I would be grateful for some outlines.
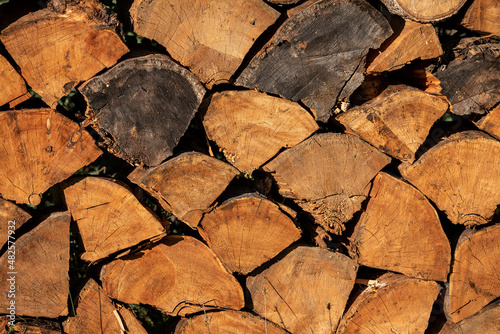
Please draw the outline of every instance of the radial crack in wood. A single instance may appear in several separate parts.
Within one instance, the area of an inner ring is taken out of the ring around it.
[[[454,324],[450,322],[446,323],[439,333],[440,334],[475,334],[496,333],[500,333],[500,300],[484,308],[476,314],[459,322]]]
[[[500,37],[500,3],[495,0],[474,0],[472,4],[468,9],[461,23],[466,28],[484,33],[490,33]]]
[[[413,0],[381,0],[387,7],[390,12],[396,15],[416,21],[425,22],[434,22],[446,19],[458,12],[461,7],[465,4],[466,0],[443,0],[439,1],[421,0],[417,1]]]
[[[1,198],[0,199],[0,249],[8,240],[10,235],[15,236],[15,231],[17,230],[26,222],[31,218],[31,215],[19,207],[12,203]]]
[[[18,104],[32,96],[28,92],[25,83],[23,79],[20,75],[4,57],[0,54],[0,87],[3,87],[0,91],[0,106],[9,103],[9,107],[13,107]]]

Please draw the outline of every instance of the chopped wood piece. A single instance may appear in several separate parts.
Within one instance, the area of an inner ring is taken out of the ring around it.
[[[20,103],[27,99],[32,95],[28,93],[25,83],[23,79],[16,71],[8,61],[0,54],[0,86],[2,88],[0,92],[0,106],[10,102],[10,107],[12,107],[19,103]]]
[[[27,82],[42,98],[51,107],[55,107],[62,96],[66,95],[80,82],[88,79],[105,68],[114,65],[121,56],[128,52],[128,49],[117,34],[111,28],[103,17],[106,11],[103,5],[94,0],[85,0],[78,4],[67,6],[65,13],[58,13],[46,8],[24,16],[9,26],[1,32],[0,38],[9,53],[20,67],[23,75]],[[36,38],[27,38],[27,36],[36,36]]]
[[[457,13],[467,0],[442,0],[437,2],[429,0],[421,0],[417,1],[413,0],[381,0],[387,7],[390,12],[396,15],[416,21],[425,22],[433,22],[445,19]]]
[[[433,304],[437,297],[441,288],[436,282],[408,278],[402,275],[388,273],[378,278],[375,284],[366,288],[356,299],[344,316],[340,323],[337,334],[356,333],[360,334],[383,333],[424,333],[427,327]]]
[[[318,224],[333,233],[340,234],[344,229],[344,223],[351,219],[354,213],[359,210],[369,191],[371,179],[386,165],[390,162],[390,158],[355,136],[346,134],[327,133],[315,135],[298,145],[282,153],[263,167],[266,171],[273,172],[283,196],[293,198],[306,211],[312,214]]]
[[[500,302],[498,301],[484,308],[475,315],[465,319],[455,324],[450,322],[446,323],[439,333],[440,334],[473,334],[500,333]]]
[[[485,33],[489,33],[500,36],[500,27],[499,23],[500,19],[500,3],[496,0],[474,0],[470,7],[468,9],[461,23],[467,28],[473,30]]]
[[[390,86],[377,97],[361,106],[350,109],[346,112],[339,115],[336,119],[346,127],[348,133],[356,134],[385,153],[402,161],[413,162],[415,158],[415,153],[427,137],[432,125],[449,109],[446,100],[405,85]]]
[[[421,156],[413,165],[405,164],[400,165],[399,169],[404,178],[413,184],[425,195],[436,204],[439,209],[445,211],[452,223],[470,226],[485,224],[492,217],[497,206],[500,202],[500,142],[483,133],[476,131],[465,131],[451,136],[443,140]]]
[[[0,161],[0,192],[4,198],[21,203],[40,204],[41,200],[39,195],[52,186],[66,179],[76,171],[97,159],[103,153],[95,144],[90,135],[77,124],[51,109],[25,110],[9,111],[0,113],[0,156],[9,157]]]
[[[141,168],[136,169],[127,177],[133,182],[139,185],[158,200],[162,207],[193,228],[196,228],[204,213],[209,211],[209,207],[224,190],[230,182],[239,172],[230,165],[214,158],[197,152],[189,152],[180,155],[163,163],[157,167],[146,170]]]
[[[274,97],[255,91],[228,91],[214,94],[203,123],[209,138],[217,143],[222,150],[227,160],[241,171],[251,174],[254,169],[258,168],[272,157],[283,147],[292,147],[304,140],[317,130],[318,126],[311,115],[297,103]]]
[[[223,0],[213,1],[183,0],[135,0],[130,10],[135,32],[142,36],[155,40],[166,48],[173,58],[191,69],[196,76],[210,88],[215,84],[227,82],[237,69],[255,41],[278,18],[279,13],[260,0]]]
[[[221,262],[209,248],[200,241],[191,237],[183,236],[169,236],[160,244],[149,250],[145,250],[142,256],[127,260],[116,260],[103,267],[101,274],[101,278],[104,288],[110,297],[126,303],[137,304],[150,304],[171,315],[181,316],[215,308],[241,309],[244,305],[243,291],[237,280],[225,270]]]
[[[148,166],[156,166],[171,155],[173,150],[188,127],[204,96],[205,90],[190,72],[178,65],[165,55],[155,54],[126,60],[101,75],[94,78],[83,84],[80,90],[88,102],[91,109],[87,112],[91,122],[99,133],[104,137],[110,137],[111,143],[109,148],[111,152],[135,165],[142,164]]]
[[[0,328],[4,334],[61,334],[62,330],[60,324],[55,321],[44,320],[38,319],[29,319],[23,318],[22,321],[15,319],[15,315],[13,319],[8,316],[0,316]],[[10,326],[9,322],[13,320],[15,321],[15,326]]]
[[[498,269],[500,265],[500,223],[477,231],[471,230],[465,230],[462,234],[458,242],[455,252],[452,270],[449,281],[449,287],[445,299],[444,309],[447,319],[453,322],[458,322],[472,315],[489,303],[500,296],[499,274]]]
[[[385,173],[379,173],[373,182],[367,209],[362,215],[353,233],[351,240],[352,254],[358,256],[358,262],[362,265],[399,272],[411,277],[446,282],[451,259],[451,248],[448,240],[441,226],[437,213],[425,197],[416,188]]]
[[[478,128],[488,133],[500,141],[500,105],[496,107],[480,119],[479,121],[475,122]]]
[[[300,231],[289,217],[274,203],[258,195],[250,194],[234,198],[227,201],[205,216],[199,226],[199,231],[209,246],[231,272],[237,272],[243,274],[247,274],[265,262],[271,259],[301,236]]]
[[[9,233],[12,233],[12,236],[15,236],[15,231],[20,228],[23,224],[31,218],[31,215],[30,215],[22,209],[14,204],[1,198],[0,199],[0,248],[7,242],[9,237]]]
[[[279,325],[288,331],[297,334],[304,333],[329,334],[334,332],[341,317],[356,277],[357,267],[356,263],[345,255],[318,248],[308,247],[298,247],[278,262],[256,276],[247,278],[247,286],[255,312]]]
[[[68,314],[67,308],[69,288],[68,276],[70,247],[69,228],[71,217],[69,212],[60,212],[52,214],[30,232],[16,239],[14,247],[9,249],[0,259],[0,266],[5,269],[0,272],[0,287],[4,294],[4,298],[0,298],[0,306],[2,310],[8,310],[14,300],[16,316],[24,316],[54,318]],[[15,260],[12,262],[12,255],[15,250]]]
[[[361,83],[364,77],[363,73],[365,58],[370,48],[378,48],[383,41],[393,33],[389,25],[381,14],[363,0],[320,0],[307,2],[290,12],[290,16],[273,37],[249,64],[236,81],[240,85],[280,95],[290,100],[301,101],[316,112],[318,121],[327,122],[331,115],[331,110],[337,101],[347,100],[352,93]]]
[[[83,260],[93,262],[104,258],[116,252],[133,246],[145,240],[159,238],[165,234],[165,230],[157,217],[139,202],[128,188],[111,179],[92,177],[86,177],[65,188],[64,192],[67,206],[78,226],[85,250],[81,257]]]

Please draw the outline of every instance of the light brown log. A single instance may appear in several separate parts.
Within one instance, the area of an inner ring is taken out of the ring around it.
[[[492,110],[475,123],[478,128],[488,133],[500,141],[500,105]]]
[[[356,263],[345,255],[318,248],[308,247],[298,247],[276,263],[256,276],[247,278],[247,286],[253,306],[253,310],[263,317],[272,321],[292,333],[298,334],[303,333],[329,334],[334,332],[345,308],[348,297],[354,285],[357,268]]]
[[[440,334],[477,334],[496,333],[500,333],[500,302],[497,301],[484,308],[476,314],[459,322],[454,324],[450,322],[446,323],[439,333]]]
[[[206,155],[195,152],[182,154],[165,162],[157,167],[146,170],[141,168],[136,169],[127,177],[133,182],[139,185],[157,199],[165,210],[170,212],[193,228],[197,226],[204,213],[209,211],[209,208],[230,182],[238,173],[237,169],[226,163]]]
[[[10,230],[14,232],[18,229],[27,221],[32,217],[22,209],[14,204],[1,198],[0,199],[0,248],[8,241],[9,233],[8,231]]]
[[[85,252],[80,256],[84,261],[94,262],[104,258],[114,253],[131,247],[145,240],[158,239],[165,235],[166,231],[156,216],[139,202],[128,188],[112,179],[93,177],[86,177],[75,182],[64,189],[64,193],[67,206],[78,226],[79,233],[82,239]]]
[[[293,147],[308,137],[319,128],[310,114],[298,104],[293,102],[251,90],[249,91],[227,91],[214,94],[203,121],[207,136],[221,148],[227,160],[241,171],[251,174],[253,170],[258,168],[272,157],[283,147]]]
[[[439,1],[421,0],[417,1],[413,0],[381,0],[387,7],[390,12],[396,15],[416,21],[425,22],[433,22],[445,19],[455,14],[464,4],[467,0],[443,0]]]
[[[489,33],[500,36],[500,3],[495,0],[474,0],[470,7],[468,9],[461,23],[466,28],[484,33]]]
[[[88,133],[72,121],[51,109],[34,109],[28,110],[7,111],[0,114],[0,156],[9,157],[0,161],[0,192],[4,198],[21,203],[40,204],[41,199],[39,195],[55,184],[60,182],[67,178],[80,168],[89,164],[98,158],[102,152],[94,143],[94,141]]]
[[[32,95],[28,93],[25,83],[23,79],[5,58],[0,54],[0,87],[2,87],[0,94],[0,106],[1,106],[9,102],[9,106],[12,107],[19,103],[20,103],[27,99]]]

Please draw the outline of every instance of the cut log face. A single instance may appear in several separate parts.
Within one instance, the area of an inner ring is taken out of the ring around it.
[[[500,27],[499,23],[500,19],[500,5],[498,1],[494,0],[475,0],[469,8],[466,13],[461,23],[467,28],[473,30],[485,33],[490,33],[500,37]]]
[[[9,103],[10,107],[12,107],[19,103],[20,103],[27,99],[31,96],[28,92],[25,83],[23,79],[16,71],[6,59],[0,54],[0,87],[2,87],[0,94],[0,106]]]
[[[138,201],[128,188],[111,179],[92,177],[87,177],[64,189],[67,206],[77,224],[86,252],[81,256],[83,260],[93,262],[104,258],[116,252],[133,246],[145,240],[158,238],[165,234],[165,230],[157,217]]]
[[[416,21],[425,22],[433,22],[445,19],[457,13],[467,0],[443,0],[436,2],[437,1],[422,0],[418,1],[410,0],[381,0],[387,7],[390,12],[396,15]]]
[[[358,107],[351,108],[346,112],[339,115],[336,119],[346,127],[347,132],[355,134],[387,154],[406,162],[412,163],[415,158],[415,153],[425,140],[432,126],[448,109],[448,103],[443,99],[408,86],[402,85],[395,85],[387,88],[376,98]]]
[[[139,185],[157,199],[164,209],[172,213],[191,227],[196,228],[204,213],[209,211],[209,207],[224,190],[233,178],[238,174],[238,170],[230,165],[214,158],[197,152],[191,152],[182,154],[165,162],[158,167],[145,170],[137,167],[128,177],[131,181]]]
[[[331,110],[337,101],[346,100],[364,79],[363,70],[366,56],[370,48],[375,49],[393,33],[389,25],[381,14],[363,0],[321,0],[308,2],[291,12],[290,16],[268,44],[261,50],[237,79],[236,83],[248,87],[280,95],[290,100],[301,101],[316,112],[318,121],[327,122],[331,114]]]
[[[22,209],[14,204],[1,198],[0,199],[0,247],[7,243],[9,235],[9,231],[16,232],[14,231],[18,229],[26,222],[32,217]],[[16,234],[11,234],[14,236]]]
[[[68,278],[70,246],[69,231],[69,226],[71,218],[69,212],[59,212],[51,215],[30,232],[18,238],[15,242],[15,247],[7,251],[0,259],[0,266],[5,269],[0,273],[0,287],[4,293],[4,298],[0,298],[0,306],[4,311],[10,306],[10,302],[14,299],[16,316],[22,316],[55,318],[66,315],[68,311],[67,307],[69,288]],[[15,261],[12,261],[12,255],[11,251],[15,251]],[[12,291],[13,295],[9,297]]]
[[[388,273],[377,279],[375,284],[366,288],[356,299],[344,316],[336,333],[341,334],[357,333],[361,334],[384,333],[424,333],[427,327],[432,308],[441,288],[436,282],[408,278],[402,275]]]
[[[39,195],[52,186],[71,176],[74,172],[97,159],[102,153],[88,133],[72,121],[51,109],[38,109],[36,110],[29,110],[7,111],[0,114],[0,156],[9,157],[0,161],[0,192],[4,198],[21,203],[40,204],[41,200]]]
[[[352,218],[353,214],[359,210],[369,191],[370,182],[381,169],[390,162],[390,158],[355,136],[344,134],[327,133],[315,135],[298,145],[282,153],[263,167],[267,172],[274,172],[274,176],[280,188],[280,192],[283,196],[293,198],[306,211],[312,214],[318,224],[330,231],[339,234],[344,230],[343,224]]]
[[[500,297],[500,284],[498,284],[500,277],[498,270],[500,263],[500,251],[498,246],[500,243],[500,223],[475,232],[471,230],[464,231],[460,238],[455,251],[454,262],[449,282],[449,287],[446,295],[444,307],[446,317],[453,322],[458,322],[472,315],[493,300]]]
[[[258,195],[244,195],[227,201],[205,216],[199,226],[199,231],[209,246],[221,260],[230,272],[237,272],[243,274],[247,274],[282,251],[293,242],[299,239],[301,235],[299,230],[291,219],[274,203]]]
[[[500,141],[500,105],[492,110],[475,123],[478,127],[480,129],[488,133]]]
[[[196,76],[210,88],[215,84],[227,82],[238,68],[254,42],[278,17],[279,13],[260,0],[219,0],[215,2],[204,0],[135,0],[130,10],[135,32],[142,36],[155,40],[166,48],[173,58],[191,69]]]
[[[205,90],[191,73],[174,62],[166,56],[158,54],[125,60],[105,73],[86,82],[80,89],[91,107],[91,120],[99,132],[104,136],[111,136],[111,142],[110,151],[120,157],[135,165],[142,164],[148,166],[156,166],[171,155],[173,149],[188,127],[204,96]]]
[[[445,211],[452,223],[470,226],[485,224],[492,217],[497,206],[500,201],[500,154],[500,142],[485,134],[477,131],[466,131],[453,135],[437,144],[424,154],[412,165],[402,164],[399,168],[403,177],[417,187],[425,195],[437,205],[440,210]]]
[[[359,264],[375,268],[379,268],[399,272],[411,277],[446,282],[451,258],[451,248],[448,240],[441,226],[437,213],[425,197],[414,187],[385,173],[379,173],[373,182],[367,209],[362,215],[351,238],[352,255],[357,255]]]
[[[471,334],[494,333],[500,332],[500,303],[498,301],[484,308],[475,315],[454,324],[450,322],[446,323],[439,333],[440,334]]]
[[[298,104],[255,91],[227,91],[214,94],[203,123],[209,139],[215,141],[222,150],[227,160],[241,171],[251,174],[254,169],[258,168],[272,157],[283,147],[293,147],[308,137],[319,128],[310,114]]]
[[[225,270],[221,262],[209,248],[201,242],[191,237],[183,236],[170,236],[165,239],[163,243],[145,251],[141,257],[129,260],[116,260],[103,267],[101,274],[101,278],[104,288],[110,297],[126,303],[137,304],[150,304],[171,315],[180,316],[215,308],[241,309],[244,305],[243,290],[235,278]]]
[[[278,262],[256,276],[247,278],[247,288],[250,293],[254,311],[284,328],[289,332],[298,334],[305,333],[330,334],[335,330],[344,310],[350,293],[354,285],[357,269],[356,263],[345,255],[314,247],[298,247]]]
[[[107,27],[107,23],[98,17],[105,13],[105,8],[96,1],[86,0],[79,4],[67,8],[65,13],[56,13],[47,8],[24,16],[1,32],[0,39],[9,53],[20,67],[23,75],[27,82],[42,98],[50,107],[55,107],[60,97],[66,95],[80,82],[88,79],[105,68],[114,65],[120,57],[129,51],[118,35],[111,29]],[[29,39],[25,36],[37,36]]]

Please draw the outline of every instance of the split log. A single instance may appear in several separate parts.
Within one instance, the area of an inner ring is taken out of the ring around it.
[[[0,329],[6,334],[61,334],[62,332],[60,324],[58,322],[38,319],[22,319],[27,322],[20,321],[16,321],[15,326],[11,326],[7,323],[12,320],[5,316],[1,316],[0,319]]]
[[[500,142],[483,133],[476,131],[466,131],[452,135],[434,146],[420,157],[413,165],[405,164],[400,165],[399,169],[404,178],[414,185],[425,195],[436,204],[438,208],[446,213],[453,224],[463,224],[469,227],[486,223],[491,219],[500,200],[500,153]]]
[[[183,236],[169,236],[160,244],[149,250],[145,250],[140,257],[116,260],[103,267],[101,274],[101,280],[104,288],[110,297],[126,303],[135,304],[151,304],[169,315],[181,316],[215,308],[225,308],[238,310],[244,307],[244,301],[243,290],[235,278],[227,272],[221,262],[209,248],[200,241],[191,237]]]
[[[498,246],[500,243],[500,223],[477,231],[471,230],[465,230],[462,234],[459,240],[455,251],[453,267],[449,282],[449,287],[445,299],[444,309],[447,319],[453,322],[458,322],[472,315],[489,303],[500,296],[499,274],[498,270],[500,263],[500,253]]]
[[[9,107],[13,107],[31,97],[31,94],[28,93],[25,83],[23,79],[6,59],[0,54],[0,86],[2,89],[0,92],[0,106],[9,103]]]
[[[457,13],[467,0],[443,0],[438,2],[426,0],[414,1],[416,0],[381,0],[387,7],[390,12],[396,15],[416,21],[423,22],[434,22],[443,20]]]
[[[292,147],[304,140],[317,130],[318,126],[310,114],[298,104],[255,91],[227,91],[214,94],[203,122],[208,137],[217,143],[228,161],[241,171],[251,174],[254,169],[258,168],[276,154],[283,147]]]
[[[352,108],[335,118],[346,127],[346,131],[357,135],[385,153],[403,161],[411,163],[415,160],[415,153],[428,136],[429,131],[433,125],[448,109],[448,104],[444,99],[431,95],[409,86],[401,85],[390,86],[377,97],[361,106]]]
[[[375,49],[393,33],[389,25],[381,14],[363,0],[320,0],[307,2],[289,12],[289,17],[274,36],[254,58],[236,81],[237,84],[271,93],[278,94],[290,100],[301,101],[316,112],[318,121],[327,122],[331,115],[331,110],[337,101],[347,100],[352,93],[361,83],[364,77],[363,72],[366,56],[370,48]]]
[[[8,250],[0,259],[0,266],[5,269],[0,272],[0,287],[4,297],[0,299],[0,308],[5,311],[10,305],[14,300],[16,316],[44,317],[51,318],[67,315],[68,311],[67,307],[69,290],[68,274],[70,249],[69,228],[71,218],[69,212],[59,212],[51,215],[31,231],[15,240],[15,244],[10,244]]]
[[[441,226],[437,213],[425,197],[416,188],[385,173],[379,173],[373,183],[367,208],[356,226],[351,239],[352,254],[358,257],[358,263],[365,266],[399,272],[411,277],[440,281],[447,281],[451,257],[451,248],[448,240]]]
[[[88,133],[72,121],[51,109],[7,111],[0,114],[0,156],[9,157],[0,161],[0,192],[4,198],[21,203],[40,204],[41,200],[40,195],[52,186],[66,179],[76,171],[97,159],[102,153]]]
[[[0,199],[0,249],[8,240],[10,229],[15,233],[21,226],[31,218],[31,215],[30,215],[22,209],[14,204],[1,198]]]
[[[202,237],[230,272],[237,272],[243,274],[247,274],[282,251],[293,242],[299,239],[301,235],[300,231],[289,217],[274,203],[258,195],[248,194],[231,199],[227,201],[213,211],[205,215],[198,228]]]
[[[255,41],[278,18],[279,13],[260,0],[220,0],[215,2],[211,1],[189,0],[135,0],[130,10],[130,14],[134,27],[134,31],[140,35],[156,41],[165,47],[172,57],[191,70],[210,89],[212,85],[227,82],[237,69]]]
[[[210,211],[210,207],[231,181],[239,172],[230,165],[214,158],[197,152],[187,152],[167,161],[157,167],[146,170],[141,168],[136,169],[127,177],[157,199],[162,207],[193,228],[196,228],[204,213]]]
[[[476,126],[480,129],[486,132],[494,137],[500,141],[500,105],[499,105],[493,109],[479,120],[475,122]]]
[[[21,69],[22,74],[28,83],[42,98],[51,107],[55,107],[60,97],[66,95],[80,82],[88,79],[105,68],[114,65],[121,56],[128,52],[128,49],[111,27],[110,20],[103,5],[93,0],[86,0],[77,4],[68,6],[64,13],[59,13],[46,8],[24,16],[3,30],[0,35],[0,39]],[[25,36],[37,36],[29,39]]]
[[[424,333],[427,327],[432,308],[441,288],[436,282],[408,278],[402,275],[388,273],[378,278],[375,284],[369,286],[358,296],[345,314],[336,333],[340,334],[357,333],[361,334],[378,333]]]
[[[471,334],[500,333],[500,303],[498,301],[484,308],[475,315],[465,319],[455,324],[449,322],[448,321],[438,334]]]
[[[500,19],[500,3],[495,0],[474,0],[470,7],[468,9],[461,23],[466,28],[484,33],[489,33],[500,36],[500,27],[499,23]]]
[[[126,60],[99,76],[95,77],[83,84],[80,90],[86,99],[90,107],[87,113],[91,123],[102,136],[110,138],[109,150],[113,153],[132,164],[137,165],[156,166],[171,155],[173,150],[188,127],[203,98],[205,91],[202,86],[190,72],[175,63],[167,56],[156,54]]]
[[[329,334],[334,332],[345,308],[350,293],[354,285],[357,269],[356,263],[348,257],[340,253],[335,253],[315,247],[298,247],[276,263],[256,276],[247,278],[247,288],[251,296],[252,307],[255,312],[279,325],[289,332],[297,334],[304,333]]]
[[[158,239],[164,236],[166,232],[157,217],[139,202],[127,187],[111,179],[92,177],[86,177],[65,188],[64,193],[68,209],[78,226],[79,233],[82,239],[85,250],[81,257],[84,261],[94,262],[104,258],[114,253],[136,245],[145,240]]]
[[[370,182],[381,169],[390,162],[390,158],[355,136],[346,134],[327,133],[315,135],[298,145],[282,153],[263,167],[265,170],[273,173],[283,196],[293,198],[301,207],[315,218],[316,222],[327,230],[334,233],[339,234],[345,229],[343,224],[351,219],[354,213],[361,209],[361,203],[365,200],[370,188]]]

